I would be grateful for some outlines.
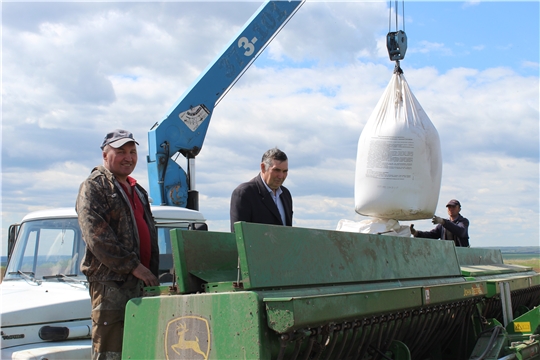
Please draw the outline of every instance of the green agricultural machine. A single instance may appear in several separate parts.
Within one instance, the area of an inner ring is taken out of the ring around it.
[[[174,268],[174,285],[148,288],[146,296],[131,300],[126,308],[123,359],[362,359],[379,360],[540,359],[540,275],[528,267],[504,264],[499,250],[454,247],[453,242],[268,225],[239,222],[235,224],[235,233],[171,230],[171,239]]]

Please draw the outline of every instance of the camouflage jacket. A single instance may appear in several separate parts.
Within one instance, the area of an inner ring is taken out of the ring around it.
[[[124,281],[133,280],[134,276],[130,272],[140,264],[139,247],[139,237],[135,220],[128,198],[124,191],[111,172],[101,165],[93,169],[89,177],[81,184],[76,203],[76,209],[78,216],[78,220],[86,246],[85,256],[81,263],[81,270],[87,277],[89,281]],[[158,276],[159,266],[159,251],[157,239],[157,233],[149,204],[147,192],[137,183],[135,191],[144,206],[145,218],[149,228],[151,237],[151,258],[150,269],[154,275]]]

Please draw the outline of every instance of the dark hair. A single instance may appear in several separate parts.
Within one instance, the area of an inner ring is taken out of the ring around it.
[[[268,150],[264,153],[262,157],[261,162],[265,164],[265,169],[268,170],[272,164],[272,160],[275,160],[280,162],[287,161],[288,159],[286,154],[282,151],[276,147],[273,148]]]

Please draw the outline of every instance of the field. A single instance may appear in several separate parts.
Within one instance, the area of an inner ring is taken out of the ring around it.
[[[532,267],[535,271],[540,273],[540,246],[529,246],[527,247],[519,246],[516,247],[505,247],[497,248],[501,251],[504,263],[508,264],[525,266]]]
[[[506,264],[518,265],[532,267],[536,272],[540,273],[540,255],[528,254],[513,254],[515,253],[507,254],[503,253],[503,259]]]

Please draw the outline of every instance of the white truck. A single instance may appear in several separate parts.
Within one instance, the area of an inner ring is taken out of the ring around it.
[[[0,285],[1,307],[1,359],[91,359],[91,308],[87,282],[79,267],[85,248],[74,207],[33,212],[25,216],[19,224],[11,225],[9,240],[9,261],[3,281]],[[169,206],[151,206],[158,231],[160,254],[160,281],[164,283],[172,281],[169,271],[173,267],[169,235],[170,228],[201,230],[207,230],[205,219],[199,211]]]

